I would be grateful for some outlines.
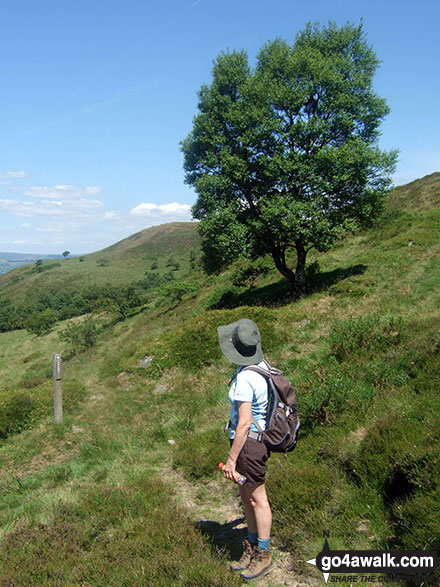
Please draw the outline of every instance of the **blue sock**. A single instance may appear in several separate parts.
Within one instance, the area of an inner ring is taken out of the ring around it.
[[[248,530],[248,538],[249,542],[253,545],[256,545],[258,541],[258,535],[256,532],[252,532]]]
[[[263,539],[258,538],[258,547],[263,550],[268,550],[270,545],[270,538],[262,540]]]

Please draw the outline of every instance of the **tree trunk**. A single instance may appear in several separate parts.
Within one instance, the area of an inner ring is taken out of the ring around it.
[[[305,279],[305,267],[307,251],[306,251],[301,239],[297,239],[295,243],[296,247],[297,258],[296,273],[296,279],[298,286],[304,285]]]
[[[295,296],[296,292],[296,274],[287,266],[285,258],[285,254],[284,250],[278,248],[271,251],[271,255],[274,261],[275,265],[278,270],[283,276],[287,278],[290,284],[290,291],[292,296]]]
[[[290,284],[290,290],[292,297],[299,297],[303,292],[305,280],[305,265],[307,252],[301,240],[297,238],[295,245],[297,256],[297,263],[295,272],[290,269],[287,265],[285,255],[285,250],[279,247],[275,247],[271,252],[271,255],[278,270],[283,276],[287,278]]]

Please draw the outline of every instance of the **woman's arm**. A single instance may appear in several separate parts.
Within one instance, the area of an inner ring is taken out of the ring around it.
[[[238,412],[239,418],[235,433],[235,437],[231,447],[229,457],[223,470],[225,477],[232,479],[235,471],[236,462],[241,451],[246,441],[252,421],[252,402],[238,402]]]

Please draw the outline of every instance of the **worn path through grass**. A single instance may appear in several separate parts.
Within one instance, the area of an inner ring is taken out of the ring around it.
[[[237,488],[223,478],[200,484],[190,482],[169,466],[164,466],[158,472],[159,476],[169,485],[172,490],[174,500],[185,508],[197,528],[210,539],[214,553],[222,553],[226,557],[225,570],[229,566],[229,562],[240,559],[242,541],[247,535],[247,528]],[[310,575],[303,575],[299,574],[294,556],[272,545],[272,554],[274,561],[274,566],[268,575],[252,583],[256,585],[271,587],[287,586],[292,587],[306,587],[322,585],[322,581]]]

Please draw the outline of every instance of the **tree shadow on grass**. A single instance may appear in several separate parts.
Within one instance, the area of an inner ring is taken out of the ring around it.
[[[317,292],[325,291],[331,286],[352,276],[363,274],[366,270],[368,266],[362,264],[358,264],[345,268],[339,268],[332,271],[317,272],[309,274],[302,290],[296,298],[292,296],[288,280],[284,278],[275,283],[238,293],[231,291],[226,292],[218,302],[212,305],[209,309],[218,309],[238,307],[246,305],[251,306],[267,306],[272,307],[285,305],[300,297],[303,298]]]
[[[309,294],[326,290],[333,285],[350,277],[356,275],[362,275],[367,270],[368,266],[363,264],[358,264],[345,268],[339,268],[332,271],[323,272],[319,272],[310,276],[310,280],[307,286],[307,294]]]
[[[214,552],[221,552],[225,553],[226,557],[231,560],[239,560],[242,553],[242,542],[247,536],[247,527],[236,528],[245,522],[245,518],[241,517],[227,523],[223,524],[214,521],[206,520],[202,520],[196,523],[195,527],[210,540]]]

